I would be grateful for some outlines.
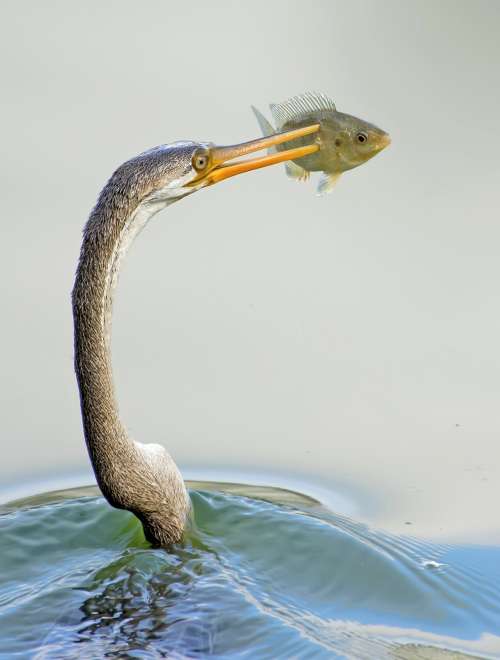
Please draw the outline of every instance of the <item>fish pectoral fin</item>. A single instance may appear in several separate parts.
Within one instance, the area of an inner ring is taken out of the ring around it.
[[[260,127],[264,137],[266,137],[275,133],[276,132],[272,125],[260,111],[256,107],[252,105],[251,107]],[[267,150],[269,154],[278,152],[277,151],[276,147],[271,147]]]
[[[317,189],[317,194],[322,195],[331,192],[337,183],[342,173],[327,174],[329,173],[324,172],[320,179]]]
[[[300,181],[305,181],[309,178],[310,174],[309,172],[292,161],[287,161],[285,165],[286,174],[291,178]]]

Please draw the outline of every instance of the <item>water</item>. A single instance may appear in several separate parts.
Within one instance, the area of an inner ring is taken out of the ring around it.
[[[500,548],[437,544],[376,531],[330,511],[312,499],[288,491],[226,484],[190,483],[195,518],[183,542],[170,550],[152,549],[144,539],[141,526],[130,513],[111,509],[93,487],[51,493],[2,506],[0,519],[0,658],[8,658],[279,658],[500,658]]]

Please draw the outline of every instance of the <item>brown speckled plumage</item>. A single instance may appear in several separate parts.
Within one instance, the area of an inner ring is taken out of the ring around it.
[[[183,480],[174,462],[166,451],[158,445],[142,445],[130,438],[120,420],[114,395],[109,345],[112,294],[120,259],[137,228],[136,224],[143,224],[150,215],[192,191],[182,187],[184,180],[191,178],[191,155],[198,144],[186,142],[155,148],[126,162],[117,169],[102,191],[85,227],[79,262],[72,296],[75,334],[75,368],[80,395],[83,425],[88,451],[100,489],[111,506],[131,511],[141,520],[147,538],[155,545],[166,545],[180,540],[190,508],[189,499]]]
[[[85,227],[73,294],[73,307],[75,338],[75,368],[80,395],[84,431],[89,454],[101,491],[111,505],[131,511],[141,520],[147,538],[155,545],[166,545],[180,540],[190,509],[190,501],[181,475],[171,457],[160,445],[142,444],[131,439],[120,421],[114,395],[109,344],[112,297],[121,259],[135,236],[151,216],[169,204],[203,187],[242,173],[316,152],[318,145],[306,145],[300,148],[282,151],[277,156],[256,158],[228,165],[228,161],[318,131],[319,124],[260,139],[225,147],[205,143],[179,142],[154,148],[128,161],[118,168],[102,191]]]

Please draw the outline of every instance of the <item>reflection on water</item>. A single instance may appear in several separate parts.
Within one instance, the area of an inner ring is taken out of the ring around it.
[[[439,545],[377,532],[331,512],[312,500],[287,491],[218,484],[190,484],[195,517],[184,542],[167,551],[148,547],[139,524],[131,514],[110,508],[91,488],[48,494],[2,507],[0,519],[0,658],[323,658],[425,658],[500,657],[500,548]]]

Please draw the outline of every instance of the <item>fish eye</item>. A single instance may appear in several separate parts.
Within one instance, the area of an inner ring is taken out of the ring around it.
[[[368,138],[368,135],[364,132],[358,132],[356,136],[357,141],[362,144],[367,142]]]
[[[192,165],[198,172],[206,169],[209,163],[209,152],[204,150],[199,150],[194,153],[192,160]]]

